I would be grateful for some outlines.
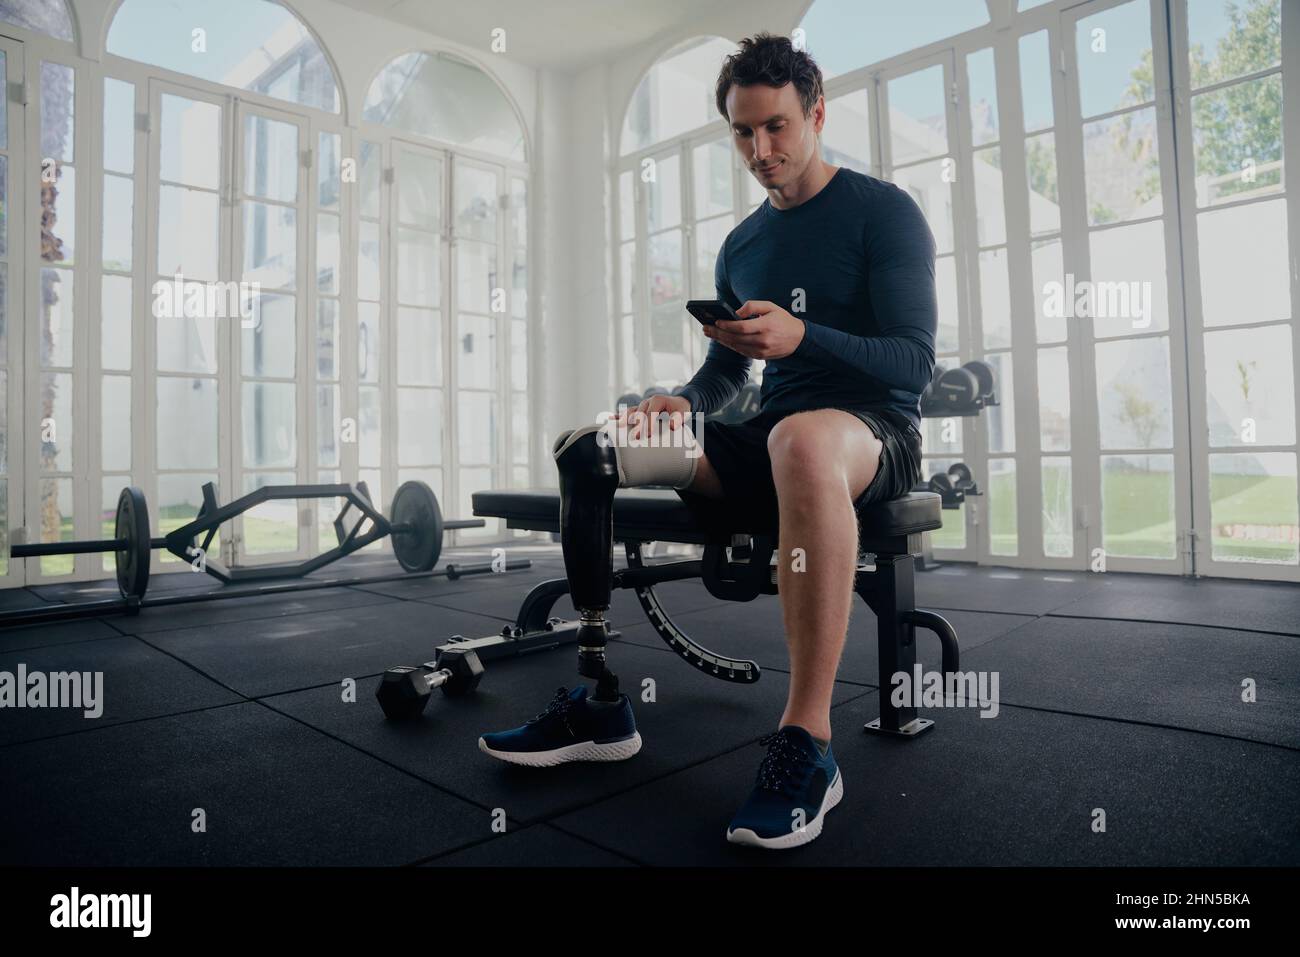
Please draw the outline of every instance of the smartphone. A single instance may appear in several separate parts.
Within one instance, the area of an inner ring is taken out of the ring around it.
[[[719,320],[738,320],[739,318],[733,309],[725,301],[717,300],[691,300],[686,303],[686,310],[703,325],[712,325]]]

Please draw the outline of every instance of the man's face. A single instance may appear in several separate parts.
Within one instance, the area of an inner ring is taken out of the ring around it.
[[[817,154],[817,136],[824,123],[824,101],[819,99],[810,116],[805,117],[796,87],[791,82],[777,89],[761,83],[743,87],[733,85],[727,93],[726,102],[734,142],[746,164],[761,186],[766,190],[779,189],[799,180]]]

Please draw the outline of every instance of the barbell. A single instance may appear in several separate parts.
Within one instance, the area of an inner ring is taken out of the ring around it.
[[[118,588],[125,599],[143,599],[148,587],[152,550],[166,548],[176,551],[168,537],[151,537],[148,509],[144,493],[137,487],[127,486],[118,495],[113,539],[24,544],[10,546],[10,557],[25,558],[88,553],[114,553]],[[431,571],[440,557],[444,532],[448,530],[484,526],[482,519],[444,521],[434,492],[425,482],[409,481],[399,487],[393,499],[390,520],[378,519],[387,525],[386,532],[392,539],[394,555],[405,572]],[[340,546],[304,566],[301,575],[359,548],[352,534],[346,536],[340,531]],[[236,515],[261,500],[256,492],[224,509]],[[282,568],[260,577],[256,568],[243,570],[243,578],[286,577]],[[204,525],[204,513],[202,509],[193,525]],[[364,535],[363,545],[383,535]],[[291,487],[291,491],[309,491],[309,487]]]

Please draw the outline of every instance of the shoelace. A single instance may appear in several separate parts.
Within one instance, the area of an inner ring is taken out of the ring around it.
[[[796,794],[812,764],[806,752],[795,744],[785,728],[761,737],[759,744],[769,748],[758,772],[757,786],[765,790],[791,795]]]
[[[569,732],[571,736],[576,736],[569,722],[569,714],[575,704],[569,697],[568,688],[560,687],[546,708],[527,722],[530,725],[538,724],[550,717],[553,716],[563,721],[565,727]]]

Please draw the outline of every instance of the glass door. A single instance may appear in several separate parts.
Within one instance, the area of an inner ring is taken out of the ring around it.
[[[876,77],[876,133],[882,176],[910,194],[928,221],[936,243],[935,270],[939,311],[936,351],[938,363],[952,369],[977,351],[973,330],[979,329],[966,296],[968,261],[955,240],[962,186],[956,174],[960,130],[956,115],[954,55],[950,49],[887,70]],[[923,479],[962,460],[972,468],[985,497],[969,499],[959,510],[943,512],[944,527],[932,535],[933,546],[949,559],[975,560],[982,517],[993,507],[1015,513],[1014,435],[1009,411],[1004,414],[1008,428],[995,430],[1001,442],[997,449],[1008,456],[981,469],[984,444],[978,429],[986,416],[999,416],[1000,407],[989,407],[977,418],[923,418]],[[1007,525],[999,525],[997,542],[1006,545]],[[1009,524],[1010,544],[1014,549],[1014,520]],[[1008,391],[1001,380],[997,391],[1000,397]]]
[[[309,430],[300,426],[312,401],[306,356],[311,355],[304,318],[309,289],[300,288],[299,277],[307,276],[308,168],[302,157],[310,142],[306,121],[288,114],[240,102],[235,111],[233,275],[238,281],[242,315],[224,320],[232,356],[232,386],[226,391],[231,426],[232,499],[266,485],[303,484],[311,447]],[[234,520],[234,560],[241,565],[288,561],[307,557],[313,523],[311,503],[287,499],[264,502]]]
[[[10,530],[24,526],[24,440],[23,363],[24,349],[23,268],[25,248],[24,209],[9,202],[11,182],[24,183],[23,174],[24,144],[24,107],[5,96],[0,99],[0,587],[25,585],[25,563],[34,565],[36,560],[9,561]],[[23,82],[23,44],[0,36],[0,79],[7,84]]]

